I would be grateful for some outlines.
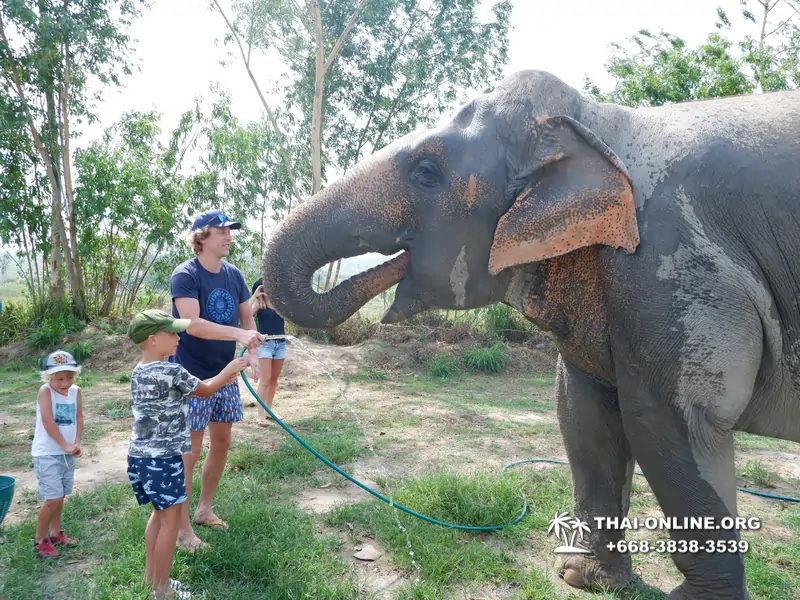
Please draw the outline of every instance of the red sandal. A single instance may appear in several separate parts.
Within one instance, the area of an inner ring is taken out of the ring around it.
[[[58,535],[54,536],[50,536],[50,539],[53,544],[61,545],[74,546],[78,544],[75,540],[68,537],[61,530]]]
[[[34,540],[34,548],[36,551],[39,558],[55,558],[61,555],[56,549],[51,541],[49,537],[45,537],[41,542],[37,543]]]

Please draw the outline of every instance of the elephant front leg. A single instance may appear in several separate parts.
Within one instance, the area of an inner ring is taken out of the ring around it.
[[[596,528],[595,517],[625,517],[628,511],[634,462],[623,429],[616,391],[601,384],[559,357],[557,368],[557,414],[573,480],[573,515],[589,524],[591,530],[578,545],[590,550],[590,554],[560,554],[556,564],[557,571],[569,585],[579,588],[594,586],[625,587],[632,580],[632,566],[629,554],[608,551],[609,542],[618,542],[625,536],[621,529],[605,530]]]

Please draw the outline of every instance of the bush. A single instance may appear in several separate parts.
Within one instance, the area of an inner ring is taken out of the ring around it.
[[[78,363],[81,363],[92,355],[95,346],[91,340],[84,340],[82,341],[74,341],[66,346],[65,350],[74,356]]]
[[[478,346],[474,346],[464,351],[462,355],[462,358],[467,368],[473,371],[478,371],[490,373],[498,373],[503,371],[509,362],[509,357],[507,347],[501,343],[497,343],[489,348],[483,348]]]
[[[532,324],[523,317],[520,313],[510,306],[500,303],[496,303],[482,309],[482,319],[487,331],[497,338],[506,341],[511,341],[522,342],[529,338],[534,330]]]
[[[432,377],[443,378],[448,378],[459,372],[459,368],[458,361],[451,355],[443,352],[437,354],[428,360],[427,367],[428,372]]]
[[[32,331],[28,340],[29,345],[36,349],[44,349],[54,347],[60,344],[62,337],[66,334],[66,330],[62,322],[57,320],[52,320],[44,323]]]
[[[0,315],[0,345],[6,344],[14,340],[24,336],[28,328],[29,317],[26,309],[26,305],[21,302],[8,301],[4,303]]]

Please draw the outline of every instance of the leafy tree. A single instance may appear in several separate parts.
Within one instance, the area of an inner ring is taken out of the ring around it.
[[[616,80],[615,88],[606,94],[586,77],[584,91],[598,100],[630,106],[654,106],[691,100],[794,88],[800,84],[798,69],[798,53],[800,49],[800,31],[795,23],[800,5],[795,5],[793,0],[755,0],[764,9],[760,21],[747,9],[747,0],[740,0],[743,17],[759,27],[758,37],[747,35],[736,46],[727,36],[731,23],[723,8],[717,8],[717,31],[710,34],[705,43],[690,49],[684,40],[665,32],[657,34],[642,30],[628,40],[634,51],[629,51],[619,44],[612,44],[613,56],[605,68]],[[792,10],[774,28],[770,19],[775,15],[774,10],[782,3]]]
[[[196,141],[200,111],[197,107],[185,113],[166,146],[159,141],[160,117],[155,113],[130,112],[106,130],[103,139],[76,153],[78,179],[75,194],[81,229],[79,251],[87,260],[88,287],[89,295],[101,316],[109,315],[115,304],[122,314],[129,312],[145,282],[159,262],[186,252],[185,244],[175,236],[175,232],[188,229],[192,186],[191,181],[179,173],[183,158]]]
[[[132,0],[113,2],[106,0],[16,0],[0,3],[0,78],[4,84],[0,89],[0,123],[10,124],[17,133],[24,131],[29,140],[13,144],[13,167],[8,171],[17,170],[15,188],[6,187],[6,193],[19,194],[21,190],[19,181],[35,179],[34,166],[44,170],[49,194],[50,250],[49,271],[51,296],[63,296],[62,259],[69,279],[75,312],[82,316],[86,315],[83,270],[79,254],[75,203],[73,193],[70,143],[73,119],[92,118],[91,100],[88,96],[88,83],[93,80],[118,83],[118,70],[129,72],[126,55],[129,39],[123,32],[132,17],[138,14],[138,8]],[[17,213],[13,219],[21,223],[26,215]]]
[[[487,86],[498,78],[507,59],[509,19],[512,7],[510,0],[501,0],[493,6],[489,22],[478,20],[478,0],[451,0],[444,2],[413,0],[307,0],[303,8],[294,0],[236,0],[233,20],[229,20],[215,0],[216,9],[221,13],[259,94],[260,90],[250,64],[253,49],[277,53],[289,70],[288,79],[274,90],[286,98],[287,109],[281,126],[291,133],[280,136],[302,141],[312,158],[311,195],[322,188],[328,170],[346,171],[367,154],[422,125],[430,125],[446,110],[464,99],[465,89]],[[276,132],[279,124],[262,95],[262,100]],[[325,287],[330,286],[330,267]]]
[[[755,26],[758,34],[745,36],[739,44],[746,64],[750,66],[753,80],[762,92],[800,88],[800,28],[798,24],[800,17],[800,2],[796,0],[740,0],[741,15]],[[721,19],[728,19],[721,9],[719,11]]]

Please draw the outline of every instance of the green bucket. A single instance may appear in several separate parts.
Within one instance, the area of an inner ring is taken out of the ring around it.
[[[15,478],[8,476],[0,475],[0,523],[1,525],[11,505],[13,499],[15,488]]]

